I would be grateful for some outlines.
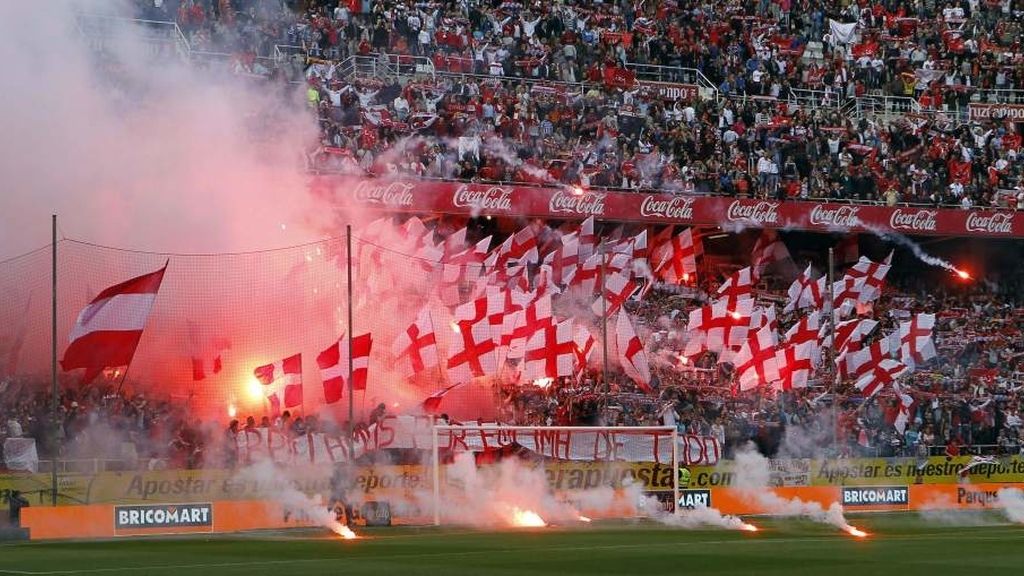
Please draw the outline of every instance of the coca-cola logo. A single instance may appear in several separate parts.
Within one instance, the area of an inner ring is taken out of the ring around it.
[[[756,224],[778,224],[778,203],[766,201],[760,201],[749,203],[739,200],[735,200],[729,205],[726,216],[729,221],[739,221],[743,220],[752,222]]]
[[[582,191],[573,191],[557,190],[549,199],[549,210],[553,213],[573,213],[588,216],[604,216],[606,194]]]
[[[640,208],[641,215],[645,217],[650,217],[654,216],[668,219],[683,220],[693,220],[693,206],[695,202],[694,198],[684,197],[673,197],[668,199],[664,199],[657,196],[650,195],[645,197]]]
[[[458,187],[453,195],[453,206],[458,207],[468,207],[479,210],[512,212],[512,190],[498,186],[493,186],[485,189],[473,190],[464,184]]]
[[[354,196],[358,201],[370,204],[379,204],[391,207],[409,207],[413,205],[413,184],[402,182],[392,182],[385,184],[377,185],[364,180],[357,185]]]
[[[890,227],[895,230],[932,231],[936,231],[937,228],[936,211],[922,209],[914,211],[905,211],[902,209],[895,209],[890,216]]]
[[[999,212],[988,215],[984,215],[972,212],[968,216],[966,222],[966,230],[970,232],[982,232],[996,234],[1013,234],[1013,215],[1009,213],[1005,213]]]
[[[810,214],[810,223],[816,225],[851,228],[860,224],[860,220],[858,216],[859,207],[849,206],[841,206],[829,208],[822,205],[816,205],[812,210]]]

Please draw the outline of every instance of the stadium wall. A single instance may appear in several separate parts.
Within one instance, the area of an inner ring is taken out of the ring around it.
[[[912,235],[965,236],[1024,238],[1024,211],[994,210],[966,210],[945,208],[863,205],[794,201],[784,202],[743,198],[601,191],[574,188],[394,179],[361,180],[353,186],[351,178],[321,176],[312,183],[312,191],[338,205],[389,212],[458,214],[471,216],[532,217],[551,219],[580,220],[591,216],[612,221],[711,226],[771,228],[825,232],[893,232]]]

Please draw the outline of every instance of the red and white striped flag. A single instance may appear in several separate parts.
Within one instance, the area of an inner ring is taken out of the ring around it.
[[[900,434],[904,434],[907,423],[911,420],[911,416],[915,404],[915,400],[911,395],[904,391],[902,387],[898,384],[894,384],[894,388],[899,404],[898,412],[896,414],[894,419],[891,423]]]
[[[61,364],[64,371],[85,368],[82,383],[88,383],[106,368],[129,365],[132,360],[164,276],[167,264],[161,270],[131,279],[103,290],[81,311],[69,335],[70,343],[64,354]]]
[[[271,412],[275,415],[280,413],[282,407],[289,408],[301,405],[303,400],[303,390],[301,354],[296,354],[277,362],[257,367],[254,371],[254,376],[264,386],[265,394],[271,405]]]
[[[347,338],[343,335],[340,339],[319,354],[317,358],[317,363],[321,373],[326,404],[332,404],[340,400],[344,394],[345,383],[349,368],[348,355],[349,344]],[[352,386],[354,390],[365,390],[367,384],[369,359],[372,348],[372,336],[368,333],[356,337],[352,341]]]
[[[403,374],[408,378],[439,365],[436,334],[429,308],[424,307],[420,312],[415,321],[397,336],[392,346],[392,353],[397,361],[401,362]]]

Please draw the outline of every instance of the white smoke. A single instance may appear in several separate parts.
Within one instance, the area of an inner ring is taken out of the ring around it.
[[[76,12],[132,17],[131,3],[114,0],[48,0],[44,2],[0,2],[0,56],[6,64],[0,83],[5,102],[0,109],[0,171],[5,177],[5,193],[0,195],[0,213],[12,215],[0,229],[0,258],[26,252],[49,242],[49,214],[58,213],[62,233],[102,244],[178,252],[238,251],[297,244],[315,239],[322,212],[308,191],[301,152],[316,143],[315,117],[304,109],[299,91],[282,84],[232,75],[227,62],[202,71],[175,56],[172,48],[155,57],[153,45],[141,40],[138,28],[106,20],[109,30],[99,39],[90,25],[78,26]],[[102,42],[105,56],[97,57],[91,43]],[[165,26],[145,33],[151,37],[174,29]]]
[[[1024,523],[1024,491],[1014,488],[1002,488],[997,493],[998,503],[1008,518],[1015,523]]]
[[[834,502],[826,508],[819,503],[795,498],[789,499],[779,496],[770,489],[770,478],[769,461],[749,444],[737,452],[735,459],[735,488],[744,491],[749,498],[765,509],[771,515],[808,518],[816,522],[829,524],[846,531],[852,528],[845,518],[842,507],[838,502]]]
[[[328,505],[320,494],[310,496],[300,491],[292,484],[293,478],[285,471],[269,460],[265,460],[238,471],[235,477],[236,481],[258,485],[273,485],[273,489],[267,491],[265,497],[276,501],[284,507],[286,513],[304,516],[316,524],[344,537],[349,538],[355,537],[349,528],[337,519],[335,512]]]
[[[918,244],[909,238],[896,232],[871,225],[863,221],[859,221],[860,225],[881,239],[892,242],[908,249],[921,261],[931,266],[940,267],[955,273],[960,272],[953,264],[941,258],[929,254]]]

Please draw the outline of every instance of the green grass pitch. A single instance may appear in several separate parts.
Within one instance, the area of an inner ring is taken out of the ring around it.
[[[1024,565],[1024,526],[1008,524],[996,515],[946,518],[941,521],[907,513],[852,516],[851,522],[872,534],[866,539],[854,539],[829,526],[793,519],[753,519],[761,528],[760,533],[671,529],[644,522],[598,522],[582,527],[531,529],[488,532],[454,528],[415,528],[363,529],[360,541],[341,541],[320,530],[223,536],[200,536],[44,543],[13,543],[0,546],[0,575],[94,574],[219,576],[242,575],[418,575],[441,576],[478,575],[745,574],[906,575],[985,574],[1018,573]]]

